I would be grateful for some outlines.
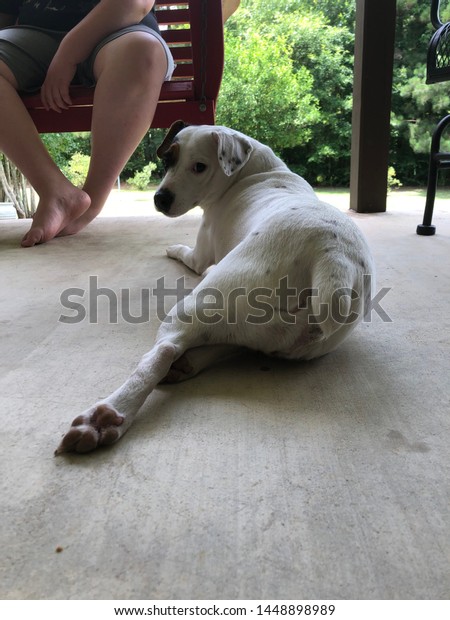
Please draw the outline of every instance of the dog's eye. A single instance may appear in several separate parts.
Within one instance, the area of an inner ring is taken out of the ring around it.
[[[193,172],[197,174],[200,174],[205,171],[207,167],[206,164],[199,162],[198,162],[194,164],[193,168]]]

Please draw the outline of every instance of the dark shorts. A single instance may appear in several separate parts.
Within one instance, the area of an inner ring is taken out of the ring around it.
[[[49,66],[65,33],[46,30],[28,26],[13,26],[0,30],[0,60],[5,62],[16,78],[20,92],[29,93],[38,91],[43,83]],[[102,47],[111,41],[127,33],[139,31],[147,32],[160,41],[166,53],[167,65],[166,80],[170,79],[175,67],[171,52],[161,35],[147,26],[141,24],[137,24],[115,31],[103,39],[94,49],[88,58],[78,65],[77,73],[73,83],[89,86],[95,85],[93,69],[95,58]]]

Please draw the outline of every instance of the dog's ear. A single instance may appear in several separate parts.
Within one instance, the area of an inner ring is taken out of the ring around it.
[[[160,159],[166,151],[167,152],[175,137],[180,131],[188,126],[184,121],[178,120],[173,123],[167,133],[163,141],[156,151],[157,155]]]
[[[218,129],[211,133],[218,146],[218,151],[217,149],[219,164],[227,176],[231,176],[240,170],[248,161],[253,150],[251,143],[243,135]]]

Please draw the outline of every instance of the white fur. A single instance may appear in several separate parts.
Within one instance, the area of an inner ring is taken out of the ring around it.
[[[171,155],[169,169],[159,188],[155,202],[162,196],[172,196],[163,209],[169,217],[180,216],[198,204],[204,212],[195,247],[175,245],[167,249],[168,256],[181,262],[204,278],[192,293],[170,311],[167,321],[161,324],[154,347],[144,356],[134,373],[118,390],[77,418],[57,451],[87,451],[120,438],[130,425],[147,396],[162,380],[177,381],[194,375],[208,365],[241,347],[259,350],[269,355],[295,359],[310,359],[329,353],[345,339],[362,317],[365,302],[372,292],[363,287],[365,274],[374,275],[374,266],[366,241],[353,221],[345,214],[318,199],[310,185],[302,178],[292,173],[268,147],[240,133],[224,127],[186,127],[174,135],[174,143],[165,146],[162,156]],[[277,292],[283,280],[295,294],[283,295]],[[349,295],[335,295],[340,288],[349,291]],[[191,322],[184,321],[180,312],[193,317]],[[218,293],[203,298],[205,290]]]

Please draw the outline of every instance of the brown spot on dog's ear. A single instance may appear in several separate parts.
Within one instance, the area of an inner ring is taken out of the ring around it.
[[[157,155],[160,159],[168,149],[173,141],[175,137],[180,131],[188,126],[184,121],[178,120],[173,123],[167,133],[163,141],[157,150]]]

